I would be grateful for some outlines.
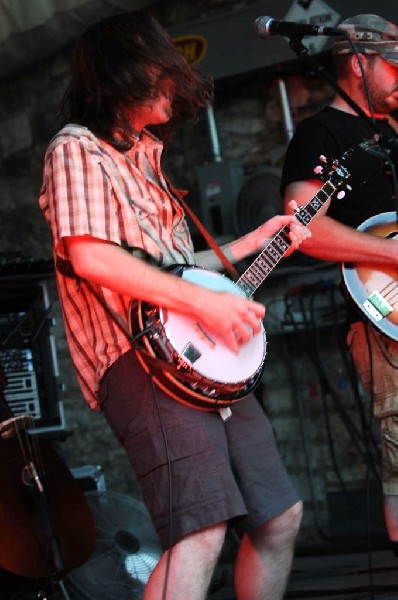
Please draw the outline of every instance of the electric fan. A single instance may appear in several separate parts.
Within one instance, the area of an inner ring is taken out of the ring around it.
[[[242,236],[252,231],[274,216],[283,214],[283,203],[279,191],[281,180],[281,169],[277,167],[267,166],[262,166],[247,180],[241,189],[237,199],[235,215],[235,225],[238,235]],[[288,267],[294,270],[299,267],[310,267],[320,264],[318,260],[311,257],[300,252],[296,252],[283,260],[284,268]],[[243,268],[247,268],[249,261],[246,259],[242,262]]]
[[[90,491],[85,494],[95,522],[96,540],[94,552],[87,562],[79,568],[70,572],[65,583],[74,600],[138,600],[142,598],[144,588],[162,553],[160,543],[145,506],[140,500],[120,493],[108,491]]]
[[[281,168],[265,166],[260,168],[245,182],[240,191],[237,201],[235,218],[238,235],[242,236],[258,227],[273,216],[283,213],[282,201],[280,196],[279,189],[281,173]]]

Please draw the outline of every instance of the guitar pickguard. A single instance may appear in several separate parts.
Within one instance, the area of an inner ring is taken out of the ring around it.
[[[392,339],[398,341],[398,268],[378,266],[373,264],[363,263],[356,264],[344,263],[342,267],[343,282],[349,294],[363,314],[383,333]],[[398,239],[398,225],[395,212],[380,214],[370,218],[357,229],[380,237]]]

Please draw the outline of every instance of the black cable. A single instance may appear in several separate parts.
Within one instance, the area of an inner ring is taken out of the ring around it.
[[[162,595],[163,600],[166,599],[167,588],[169,576],[173,537],[173,532],[172,528],[173,520],[172,497],[172,484],[171,461],[170,452],[165,424],[162,415],[156,386],[152,374],[149,373],[153,394],[154,401],[156,406],[165,447],[169,481],[169,549],[168,551],[165,578]],[[112,308],[92,285],[86,279],[86,284],[102,306],[113,319],[116,324],[129,340],[133,349],[137,350],[137,346],[134,348],[136,342],[148,333],[153,332],[153,328],[150,326],[144,328],[135,335],[131,335],[128,325],[116,311]]]
[[[173,528],[173,504],[172,481],[171,459],[170,452],[166,429],[160,405],[156,386],[152,375],[150,375],[150,379],[153,393],[153,397],[155,402],[159,419],[159,423],[161,428],[165,449],[168,473],[169,490],[169,548],[167,556],[166,570],[162,594],[162,599],[166,600],[167,589],[169,578],[171,560],[173,541],[174,543]]]
[[[341,474],[334,448],[334,441],[332,433],[332,428],[329,417],[329,412],[326,400],[327,395],[330,394],[331,389],[329,383],[326,387],[323,382],[321,385],[321,396],[326,430],[326,434],[329,449],[329,453],[332,463],[333,469],[335,472],[341,488],[347,500],[358,512],[362,512],[361,508],[356,504],[347,488],[343,478]],[[320,527],[318,529],[322,537],[332,539],[321,531]],[[320,377],[318,367],[318,378]],[[344,422],[342,415],[341,413],[340,416]]]
[[[16,322],[14,326],[11,330],[0,342],[0,348],[6,347],[6,346],[10,341],[20,330],[25,323],[31,315],[32,314],[28,311],[24,313],[23,313],[21,318]]]
[[[306,430],[304,425],[305,417],[303,406],[299,392],[299,387],[294,366],[289,359],[288,344],[285,338],[283,340],[283,346],[284,356],[288,373],[292,386],[292,391],[296,399],[303,442],[304,454],[307,467],[307,472],[309,483],[311,501],[313,509],[315,526],[322,540],[330,540],[330,536],[323,530],[316,500],[316,497],[310,449],[310,443],[306,434]]]
[[[351,504],[353,504],[351,496],[346,488],[344,481],[341,475],[337,460],[334,451],[334,445],[331,426],[328,417],[328,411],[325,393],[333,399],[341,419],[350,435],[360,455],[364,455],[361,447],[363,442],[362,438],[359,434],[357,427],[353,424],[352,420],[348,419],[340,400],[338,396],[334,391],[323,368],[318,359],[318,351],[312,344],[308,345],[308,343],[311,339],[310,332],[317,334],[318,330],[314,314],[314,301],[312,297],[310,304],[312,306],[313,314],[308,317],[307,311],[303,303],[303,294],[299,294],[299,301],[302,315],[303,315],[302,323],[306,329],[304,346],[308,354],[316,369],[321,386],[324,404],[324,412],[327,431],[329,448],[333,466],[341,486]],[[307,286],[304,290],[306,295],[318,293],[320,291],[324,291],[324,287],[317,285],[315,288]],[[286,317],[289,313],[297,331],[299,331],[293,315],[291,313],[291,297],[287,297]]]
[[[370,524],[373,520],[371,516],[371,510],[370,487],[371,480],[370,476],[372,461],[372,453],[371,442],[375,441],[371,433],[371,427],[373,420],[374,396],[374,368],[372,350],[369,337],[369,329],[373,336],[380,350],[385,358],[392,367],[398,368],[398,364],[394,364],[391,360],[381,342],[376,335],[371,325],[366,331],[367,345],[369,354],[370,374],[370,393],[369,414],[365,417],[364,413],[361,418],[363,426],[363,440],[366,459],[365,461],[366,469],[367,522],[367,542],[368,550],[367,554],[370,586],[369,590],[373,600],[375,590],[373,576],[372,554]],[[333,449],[333,443],[331,438],[330,423],[328,417],[326,420],[330,448]],[[334,463],[336,471],[343,487],[344,483],[340,477],[339,471],[335,459],[334,452],[332,452],[332,459]],[[302,313],[304,313],[303,321],[308,324],[308,318],[301,300]],[[310,302],[310,305],[313,314],[314,310],[314,299],[312,298]],[[349,375],[348,361],[344,360],[347,372]],[[315,361],[317,369],[320,366],[319,361]],[[312,353],[312,359],[316,358],[316,353]],[[315,320],[315,315],[312,314],[312,318],[310,322]],[[360,404],[360,412],[362,413],[363,406]],[[325,405],[325,416],[327,416],[327,409]],[[346,352],[342,357],[346,359]],[[337,326],[334,330],[337,331]]]
[[[361,437],[356,426],[351,419],[349,419],[345,410],[338,396],[335,392],[323,367],[318,358],[318,354],[317,347],[311,344],[307,351],[316,369],[321,386],[325,393],[330,395],[334,401],[341,418],[352,438],[357,450],[361,453],[360,445],[358,441]],[[312,313],[310,320],[306,315],[305,323],[312,325],[312,332],[318,333],[318,329],[314,315]],[[305,310],[301,293],[299,299],[300,306],[303,314]],[[314,292],[311,292],[313,303]],[[311,330],[307,329],[307,334],[309,334]],[[307,339],[309,339],[309,335],[306,335]]]
[[[35,344],[43,328],[47,321],[48,317],[51,312],[56,300],[56,297],[54,297],[46,309],[42,312],[40,320],[36,327],[36,330],[32,333],[30,342],[33,346]]]
[[[368,329],[365,325],[365,331],[367,344],[369,355],[370,383],[370,393],[369,416],[369,424],[373,418],[374,410],[374,369],[372,348],[370,342]],[[370,533],[368,530],[368,552],[369,574],[371,589],[371,596],[372,600],[373,600],[374,596],[373,566],[372,565],[372,555],[370,538]],[[370,499],[368,495],[368,521],[369,524],[370,516]],[[369,471],[367,471],[367,485],[369,486]],[[368,493],[369,495],[369,487],[368,488]]]
[[[365,448],[371,440],[373,451],[375,455],[373,458],[370,447],[370,445],[367,453],[369,464],[372,464],[372,458],[380,462],[380,453],[377,441],[372,431],[372,426],[373,419],[368,417],[365,413],[365,407],[362,401],[358,386],[358,378],[352,358],[351,354],[347,350],[347,346],[346,339],[342,340],[341,336],[336,335],[337,346],[340,351],[340,353],[351,388],[356,403],[363,432],[363,439],[365,442]],[[334,290],[332,290],[332,302],[334,308],[335,306],[335,301]],[[334,321],[335,331],[338,332],[337,322]],[[331,311],[334,319],[335,311]],[[345,330],[345,339],[347,334]]]
[[[362,445],[366,446],[366,441],[368,438],[369,427],[363,422],[363,432],[362,436],[351,418],[349,418],[344,406],[340,399],[339,394],[335,392],[321,364],[318,360],[316,351],[311,355],[318,372],[322,372],[321,379],[326,386],[326,393],[329,393],[332,398],[345,425],[353,440],[356,445],[359,452],[365,459],[365,464],[368,464],[368,458],[367,453],[363,454]],[[338,331],[337,322],[334,328],[335,333]],[[315,315],[312,315],[312,320],[315,321]],[[378,477],[377,472],[375,477]]]
[[[332,428],[329,416],[329,411],[327,401],[327,397],[335,398],[334,393],[330,393],[331,389],[327,390],[321,385],[323,408],[326,430],[329,449],[331,459],[334,471],[335,472],[341,488],[348,503],[360,513],[364,515],[362,508],[356,503],[347,487],[339,467],[337,458],[334,449],[335,445],[332,432]],[[367,460],[365,460],[366,470],[367,474],[369,471],[369,464]],[[371,521],[376,524],[381,524],[372,517]],[[355,438],[351,435],[351,439],[355,442]],[[346,425],[345,419],[342,419],[343,423]],[[368,516],[366,512],[364,516]]]
[[[398,369],[398,363],[394,363],[388,355],[387,352],[386,348],[384,348],[382,344],[380,339],[375,335],[375,331],[372,324],[368,323],[369,328],[372,334],[374,340],[387,363],[394,369]]]

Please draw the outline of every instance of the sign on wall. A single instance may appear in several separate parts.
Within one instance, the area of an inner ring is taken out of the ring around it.
[[[327,3],[322,0],[312,0],[308,1],[298,0],[294,0],[291,6],[285,16],[283,20],[313,25],[317,25],[325,27],[336,27],[341,20],[339,13],[332,8]],[[325,36],[309,36],[304,38],[303,43],[312,55],[323,50],[329,39]]]

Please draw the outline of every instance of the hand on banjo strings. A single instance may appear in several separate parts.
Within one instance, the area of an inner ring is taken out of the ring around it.
[[[205,331],[210,334],[214,334],[233,352],[238,354],[241,346],[248,342],[252,336],[258,334],[261,330],[261,321],[265,315],[265,308],[263,304],[228,292],[216,292],[208,290],[204,288],[198,288],[196,298],[202,309],[199,321]]]

